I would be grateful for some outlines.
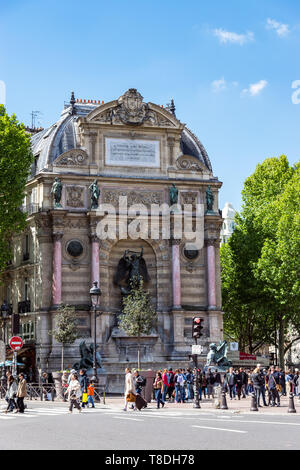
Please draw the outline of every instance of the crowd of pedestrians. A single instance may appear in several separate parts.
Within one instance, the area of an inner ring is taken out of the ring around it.
[[[167,402],[174,403],[184,403],[195,400],[196,382],[198,387],[199,400],[214,398],[219,393],[222,386],[228,394],[231,400],[242,399],[254,393],[258,407],[267,406],[280,406],[280,398],[289,394],[300,397],[300,374],[298,369],[284,371],[277,366],[272,366],[268,369],[261,367],[259,363],[255,369],[246,369],[242,367],[238,369],[230,368],[224,373],[219,372],[214,368],[202,369],[177,369],[167,368],[163,370],[157,371],[152,387],[153,395],[157,408],[164,407]],[[94,400],[95,390],[94,383],[90,382],[84,369],[77,371],[73,369],[70,373],[64,372],[62,378],[62,385],[64,400],[69,402],[69,412],[72,413],[74,406],[80,412],[82,408],[89,407],[95,408]],[[128,367],[125,372],[124,411],[127,411],[129,403],[133,410],[140,409],[148,405],[142,397],[142,391],[148,381],[136,369],[131,371]],[[5,397],[7,404],[6,413],[12,412],[23,413],[25,408],[24,401],[26,394],[26,377],[22,372],[18,375],[18,379],[12,376],[11,371],[7,371],[7,389]],[[47,392],[48,374],[44,373],[42,377],[46,396]]]
[[[79,372],[74,369],[70,373],[64,372],[62,378],[62,385],[64,401],[69,401],[69,412],[72,413],[75,406],[80,413],[82,408],[89,407],[95,408],[94,400],[95,390],[94,383],[89,381],[86,371],[82,368]],[[25,408],[24,401],[27,395],[27,381],[24,373],[20,373],[17,380],[10,371],[7,371],[7,388],[5,396],[7,403],[7,407],[5,413],[13,412],[18,413],[24,413]],[[51,382],[49,380],[49,375],[45,372],[41,375],[42,391],[45,400],[49,400],[49,389],[48,387]]]
[[[157,408],[164,407],[167,402],[184,403],[194,401],[195,395],[196,373],[198,376],[198,391],[200,400],[214,398],[223,386],[229,396],[230,400],[240,400],[247,397],[254,391],[258,407],[265,406],[280,406],[280,396],[285,396],[290,392],[300,397],[300,377],[298,368],[293,374],[290,370],[285,372],[278,367],[271,366],[269,369],[264,369],[258,364],[255,369],[246,369],[242,367],[238,369],[230,368],[224,373],[220,373],[214,368],[209,368],[204,371],[200,369],[177,369],[173,371],[172,368],[157,371],[153,384],[153,398],[156,402]],[[125,390],[125,402],[124,409],[126,412],[128,403],[127,398],[128,394],[141,394],[144,378],[140,376],[138,371],[131,373],[130,369],[126,369]],[[134,403],[131,409],[136,409]]]

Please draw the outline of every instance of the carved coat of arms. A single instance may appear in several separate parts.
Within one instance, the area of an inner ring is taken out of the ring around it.
[[[154,112],[150,111],[147,104],[143,102],[143,98],[141,94],[135,89],[131,88],[120,97],[118,101],[118,107],[113,112],[113,121],[120,120],[123,124],[136,125],[141,125],[145,121],[153,121],[154,124],[156,120],[156,116]]]

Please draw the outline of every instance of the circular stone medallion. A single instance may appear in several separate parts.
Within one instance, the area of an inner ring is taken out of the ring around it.
[[[68,242],[67,247],[67,251],[70,256],[75,257],[79,257],[83,252],[83,246],[81,242],[77,240],[72,240]]]

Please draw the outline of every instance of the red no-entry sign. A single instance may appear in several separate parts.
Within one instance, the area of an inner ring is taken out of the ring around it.
[[[15,336],[11,338],[9,343],[11,348],[12,349],[16,351],[20,350],[22,348],[23,344],[23,343],[22,339],[18,336]]]

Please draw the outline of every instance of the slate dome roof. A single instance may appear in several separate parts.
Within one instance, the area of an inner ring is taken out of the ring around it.
[[[34,155],[39,157],[36,162],[36,174],[46,169],[48,165],[53,163],[55,159],[64,153],[72,149],[80,147],[78,140],[78,131],[77,122],[78,118],[86,116],[92,111],[99,106],[99,104],[81,103],[77,102],[73,104],[73,113],[71,105],[67,105],[62,112],[59,120],[47,129],[45,129],[32,136],[32,150]],[[182,154],[196,157],[212,172],[210,160],[206,151],[199,139],[186,127],[182,131],[180,146]]]

